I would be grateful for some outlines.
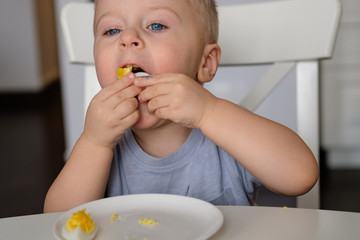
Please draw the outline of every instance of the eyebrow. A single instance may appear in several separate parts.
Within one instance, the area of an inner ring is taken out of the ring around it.
[[[155,6],[148,8],[151,10],[165,10],[171,12],[179,19],[181,19],[180,15],[174,10],[172,8],[165,6]]]
[[[95,32],[98,27],[99,23],[101,20],[102,19],[108,16],[111,16],[112,14],[111,12],[107,12],[105,13],[99,17],[97,21],[95,22],[96,19],[94,19],[94,25],[93,23],[94,29],[93,28],[94,32],[95,34]]]
[[[164,10],[168,11],[172,13],[180,20],[181,18],[179,14],[176,11],[169,7],[165,6],[152,6],[154,7],[150,7],[146,10],[154,10],[152,11],[159,10]],[[94,33],[98,27],[100,20],[108,16],[116,15],[111,12],[110,11],[105,13],[98,18],[97,22],[96,23],[94,18]]]

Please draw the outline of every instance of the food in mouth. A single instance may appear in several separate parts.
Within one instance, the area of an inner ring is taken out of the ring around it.
[[[131,72],[135,73],[136,77],[146,77],[150,75],[148,74],[142,70],[139,66],[133,65],[127,65],[123,68],[118,68],[117,71],[117,77],[118,79],[122,78],[122,77],[130,72]]]

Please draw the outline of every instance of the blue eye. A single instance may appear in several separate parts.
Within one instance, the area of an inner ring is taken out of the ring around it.
[[[148,28],[151,30],[156,31],[160,31],[164,29],[165,27],[165,26],[159,23],[155,23],[151,24]]]
[[[107,31],[106,30],[105,34],[111,36],[117,34],[121,32],[119,29],[111,29]]]

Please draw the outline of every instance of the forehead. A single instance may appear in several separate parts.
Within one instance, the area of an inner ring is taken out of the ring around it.
[[[183,15],[187,17],[195,15],[193,13],[194,9],[190,5],[189,0],[97,0],[96,3],[95,16],[95,20],[100,17],[104,14],[111,12],[134,12],[145,11],[153,9],[162,9],[162,8],[171,10],[175,12],[179,15]]]

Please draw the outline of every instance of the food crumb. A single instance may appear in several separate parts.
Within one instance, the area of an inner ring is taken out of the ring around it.
[[[122,220],[123,217],[120,215],[118,217],[117,213],[113,213],[110,218],[111,223],[115,222],[117,220],[115,219]]]
[[[151,218],[150,219],[148,218],[141,218],[137,221],[141,224],[146,225],[155,225],[159,223],[159,222]]]
[[[111,215],[110,219],[111,223],[113,223],[117,217],[117,214],[115,213]]]

